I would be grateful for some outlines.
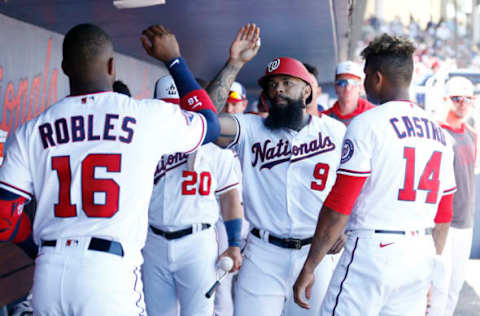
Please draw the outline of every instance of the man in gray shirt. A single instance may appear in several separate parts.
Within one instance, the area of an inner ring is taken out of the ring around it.
[[[465,121],[469,116],[474,101],[473,84],[467,79],[463,77],[453,77],[446,83],[446,101],[449,109],[446,121],[442,126],[455,140],[454,147],[455,156],[454,161],[455,178],[457,187],[454,197],[453,208],[453,215],[443,255],[446,269],[445,279],[437,285],[433,286],[430,315],[435,316],[453,316],[459,295],[465,279],[466,265],[470,255],[472,240],[475,203],[475,170],[477,159],[477,136],[471,127],[467,125]]]

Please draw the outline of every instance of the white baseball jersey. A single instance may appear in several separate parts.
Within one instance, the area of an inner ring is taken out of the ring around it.
[[[253,114],[238,114],[233,116],[238,124],[238,132],[235,139],[230,146],[238,153],[243,172],[243,199],[245,210],[245,216],[252,226],[269,232],[276,236],[286,237],[305,238],[311,237],[315,231],[318,215],[324,201],[335,181],[337,168],[340,162],[341,152],[341,146],[345,131],[344,124],[325,115],[318,117],[312,117],[309,123],[299,131],[287,129],[270,130],[264,124],[264,118]]]
[[[147,212],[153,185],[153,177],[157,163],[163,154],[174,152],[187,152],[196,149],[203,141],[206,129],[204,118],[200,115],[182,110],[176,105],[157,100],[137,100],[112,92],[66,97],[34,119],[19,127],[16,132],[11,134],[7,142],[6,156],[0,171],[0,187],[29,198],[35,196],[37,200],[37,211],[33,229],[35,241],[56,239],[64,237],[87,236],[105,237],[122,243],[126,256],[139,256],[145,241],[147,229]]]
[[[163,156],[157,167],[155,174],[155,181],[149,209],[149,223],[155,227],[169,231],[175,230],[198,223],[204,223],[215,224],[219,217],[219,207],[215,196],[224,193],[238,186],[239,182],[234,169],[234,157],[232,151],[223,149],[213,144],[206,144],[198,149],[194,154],[194,168],[189,168],[188,154],[177,153]]]
[[[409,101],[392,101],[365,112],[354,119],[348,127],[343,147],[342,162],[337,173],[352,176],[368,177],[354,206],[347,229],[384,229],[393,230],[420,229],[434,226],[433,220],[442,196],[453,193],[455,189],[455,179],[453,169],[452,138],[419,107]]]

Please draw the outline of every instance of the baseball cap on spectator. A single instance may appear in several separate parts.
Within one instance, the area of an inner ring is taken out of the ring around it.
[[[246,89],[238,82],[234,81],[231,87],[227,102],[233,103],[240,102],[246,99]]]
[[[454,96],[466,96],[473,97],[474,95],[474,88],[472,82],[468,79],[464,77],[456,76],[458,77],[453,77],[448,80],[446,84],[446,94],[451,97]]]
[[[357,64],[351,61],[343,61],[338,64],[336,68],[336,76],[343,75],[348,75],[361,79],[363,78],[363,71],[361,67]]]
[[[178,92],[175,83],[171,75],[167,75],[162,77],[155,82],[154,98],[163,100],[170,103],[179,104],[180,100]]]

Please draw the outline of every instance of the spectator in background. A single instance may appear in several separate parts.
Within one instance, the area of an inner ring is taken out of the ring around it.
[[[245,87],[235,80],[230,88],[230,92],[225,105],[223,112],[231,114],[242,113],[247,109],[248,101],[246,95],[246,91]]]
[[[121,81],[120,80],[116,80],[113,84],[113,91],[119,93],[126,95],[130,97],[131,97],[131,94],[129,89],[127,85]]]
[[[471,252],[475,203],[475,170],[478,165],[477,156],[477,135],[466,123],[473,105],[474,97],[474,87],[470,80],[463,77],[453,77],[446,83],[446,102],[449,108],[445,124],[441,125],[454,139],[454,152],[455,156],[454,163],[455,179],[457,186],[457,190],[454,195],[453,208],[453,216],[442,256],[445,264],[445,272],[441,281],[437,279],[432,288],[431,306],[430,315],[435,316],[453,316],[465,278],[466,266]]]
[[[341,121],[347,126],[353,118],[358,115],[374,107],[371,103],[364,99],[360,98],[360,94],[362,86],[363,71],[359,65],[351,61],[345,61],[338,64],[336,69],[335,84],[335,89],[338,99],[330,109],[321,112],[336,119]]]

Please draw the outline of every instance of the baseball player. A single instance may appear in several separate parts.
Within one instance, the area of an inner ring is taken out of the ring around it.
[[[70,82],[70,95],[12,133],[7,142],[5,159],[0,170],[0,240],[21,241],[29,232],[29,225],[22,210],[24,204],[34,197],[37,201],[37,209],[33,227],[34,240],[40,247],[35,263],[33,294],[33,309],[37,315],[145,315],[140,268],[142,261],[141,249],[145,242],[148,220],[147,213],[156,166],[162,155],[175,152],[188,152],[218,136],[218,125],[214,108],[204,90],[200,89],[182,58],[174,35],[161,26],[152,26],[143,32],[142,42],[148,54],[164,62],[180,88],[181,108],[194,109],[200,113],[183,111],[179,106],[156,100],[139,101],[111,91],[115,76],[114,53],[112,41],[102,29],[92,24],[81,24],[72,28],[64,37],[62,67]]]
[[[366,100],[360,97],[363,74],[361,67],[357,64],[351,61],[345,61],[338,64],[336,68],[335,83],[335,91],[338,99],[330,109],[323,111],[323,113],[343,122],[346,126],[356,116],[374,107],[374,106]]]
[[[335,171],[340,163],[341,145],[345,130],[344,124],[326,116],[318,117],[307,115],[305,109],[312,96],[312,78],[301,62],[289,57],[274,58],[267,66],[265,75],[258,81],[270,103],[269,114],[267,118],[252,114],[220,114],[221,136],[216,143],[231,148],[238,153],[243,172],[243,198],[246,217],[252,228],[243,253],[244,259],[235,288],[235,315],[313,315],[317,313],[333,269],[333,261],[326,260],[317,271],[318,283],[314,290],[318,298],[314,309],[310,311],[301,310],[293,303],[291,287],[308,252],[318,213],[318,209],[334,183]],[[206,89],[214,96],[218,111],[223,106],[226,96],[218,92],[226,91],[242,66],[255,56],[259,48],[257,41],[259,30],[255,25],[248,25],[240,29],[230,49],[230,59],[212,83],[217,89]]]
[[[421,315],[425,313],[426,298],[435,265],[435,245],[439,254],[442,251],[451,217],[453,196],[455,185],[453,170],[453,153],[449,136],[418,106],[407,100],[413,68],[412,55],[415,49],[412,43],[404,38],[384,34],[373,40],[361,53],[365,60],[365,88],[369,98],[376,100],[382,105],[359,115],[350,122],[344,140],[342,158],[336,181],[322,208],[310,253],[294,286],[295,301],[304,308],[311,306],[304,299],[311,300],[316,296],[311,289],[314,284],[314,272],[317,265],[324,261],[324,255],[342,232],[347,224],[348,238],[324,299],[320,315],[347,315],[351,316],[370,315]]]
[[[471,81],[463,77],[453,77],[446,84],[446,103],[449,109],[446,119],[446,123],[440,124],[454,139],[454,150],[455,158],[454,162],[455,178],[457,186],[457,190],[454,196],[453,207],[453,216],[447,239],[446,247],[442,255],[444,260],[446,273],[440,279],[439,286],[433,286],[432,291],[430,315],[439,316],[452,316],[454,312],[465,278],[466,266],[471,251],[475,202],[475,170],[478,165],[477,148],[477,136],[471,127],[467,125],[465,121],[469,117],[474,101],[474,88]]]
[[[242,258],[240,253],[239,236],[231,236],[229,227],[234,223],[242,221],[243,212],[237,187],[239,183],[234,170],[234,157],[231,151],[222,149],[213,144],[206,144],[191,154],[176,153],[163,156],[155,172],[154,185],[149,210],[149,227],[146,244],[143,253],[145,261],[142,268],[147,311],[149,315],[167,315],[177,316],[180,310],[180,315],[213,315],[214,300],[205,298],[205,294],[217,278],[215,264],[219,253],[216,239],[215,224],[219,218],[219,209],[216,197],[218,196],[229,242],[229,246],[220,257],[229,256],[235,261],[231,272],[235,272],[241,265]],[[157,81],[155,89],[155,97],[175,103],[180,102],[175,84],[171,76],[164,76]]]
[[[234,310],[232,292],[233,278],[233,274],[228,274],[217,288],[215,295],[215,316],[233,316]],[[244,112],[248,104],[248,100],[246,94],[246,90],[243,85],[235,81],[231,86],[225,107],[223,108],[223,112],[232,114]],[[220,252],[223,252],[228,246],[228,237],[222,219],[220,219],[216,225],[217,239]],[[236,153],[234,153],[234,163],[233,167],[236,175],[241,184],[242,174],[240,162]],[[241,247],[245,246],[245,241],[249,231],[249,225],[247,221],[243,219],[242,223],[241,242]],[[240,183],[237,188],[241,196],[241,185]]]

